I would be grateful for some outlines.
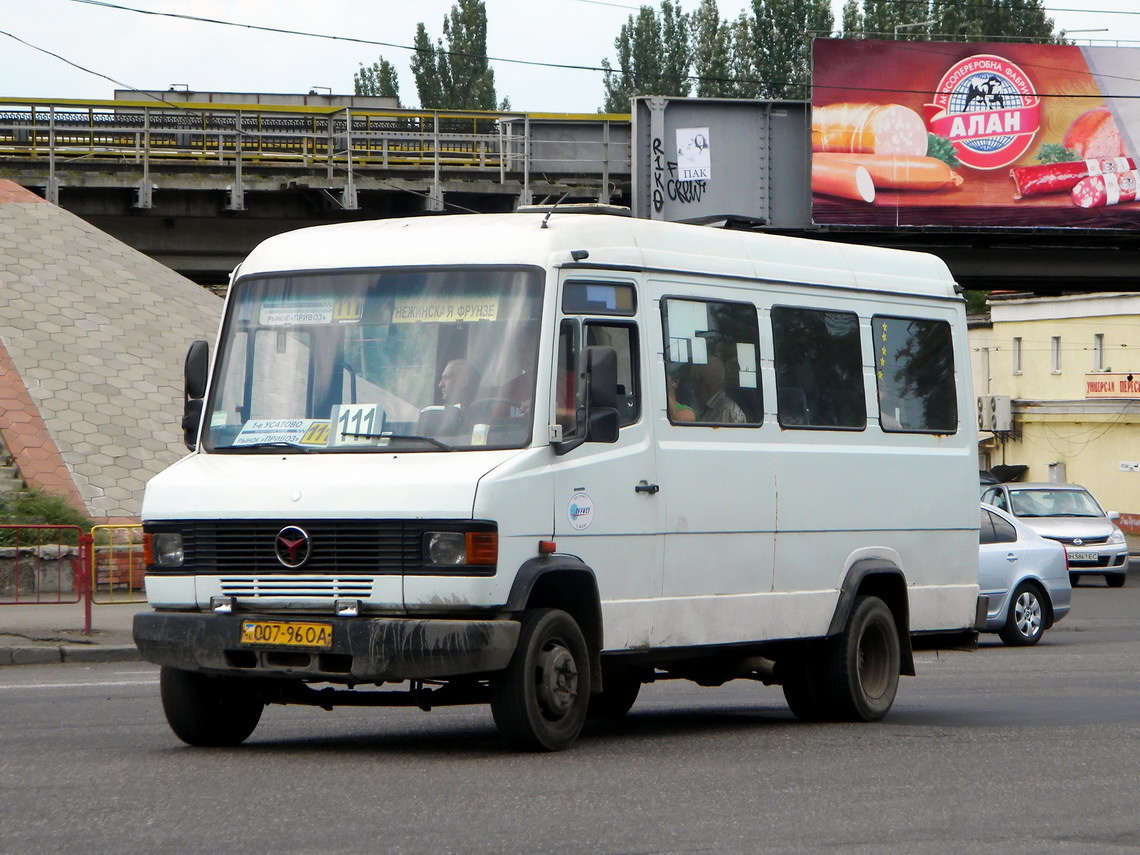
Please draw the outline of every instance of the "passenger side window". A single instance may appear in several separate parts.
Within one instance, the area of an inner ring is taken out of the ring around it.
[[[979,544],[989,544],[995,542],[995,537],[993,521],[994,515],[985,509],[981,509],[980,517]]]
[[[984,495],[985,502],[1006,511],[1010,510],[1004,492],[995,488],[987,491]]]
[[[560,325],[556,356],[555,407],[555,421],[562,429],[562,440],[568,440],[577,436],[577,410],[580,405],[577,392],[578,388],[578,326],[573,320],[563,320]]]
[[[995,514],[990,514],[995,534],[995,542],[1002,543],[1011,543],[1017,541],[1017,535],[1016,530],[1013,525]]]
[[[789,307],[773,307],[771,313],[779,424],[788,428],[863,429],[867,425],[858,319],[854,313]]]
[[[758,364],[758,325],[755,307],[751,304],[679,299],[662,300],[668,416],[672,424],[755,426],[762,422],[762,404]]]
[[[950,326],[947,322],[874,316],[871,321],[875,339],[876,373],[880,426],[884,431],[950,434],[957,432],[958,418],[952,340]]]

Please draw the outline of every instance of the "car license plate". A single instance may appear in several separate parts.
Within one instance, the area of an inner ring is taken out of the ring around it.
[[[1096,552],[1080,552],[1074,551],[1069,553],[1069,561],[1098,561],[1100,555]]]
[[[240,642],[244,644],[327,649],[332,646],[332,625],[320,623],[266,621],[258,621],[248,620],[242,622]]]

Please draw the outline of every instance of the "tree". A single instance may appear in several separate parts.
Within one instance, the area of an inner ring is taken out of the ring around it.
[[[692,55],[689,43],[689,16],[681,11],[679,3],[674,0],[661,0],[661,16],[650,6],[642,6],[636,17],[631,15],[613,43],[617,54],[617,70],[612,66],[608,58],[601,60],[604,70],[605,112],[628,112],[631,98],[640,95],[687,96],[691,90],[690,69]]]
[[[452,109],[495,110],[497,105],[493,73],[487,58],[487,17],[483,0],[458,0],[443,21],[443,36],[433,44],[423,23],[417,25],[411,66],[421,107],[425,109]],[[354,76],[354,90],[356,94],[398,97],[398,78],[394,67],[383,57],[368,67],[362,66]],[[502,103],[510,104],[505,97]]]
[[[834,26],[834,18],[829,0],[752,0],[752,18],[750,48],[752,66],[760,72],[754,97],[769,98],[810,99],[811,53],[812,37],[831,34]]]
[[[385,59],[381,59],[366,68],[362,63],[360,69],[354,76],[354,93],[357,95],[399,98],[398,76],[394,66]]]
[[[421,106],[426,109],[460,109],[495,110],[497,103],[494,84],[494,73],[488,64],[486,47],[487,27],[486,9],[483,0],[458,0],[443,23],[443,36],[433,46],[423,23],[418,24],[414,44],[415,51],[411,62]]]
[[[924,39],[928,37],[959,40],[1009,40],[1026,41],[1055,40],[1053,31],[1054,21],[1046,16],[1042,0],[931,0],[927,3],[902,0],[847,0],[842,13],[842,30],[844,38],[893,38],[897,32],[898,39]],[[921,27],[896,27],[930,21]]]
[[[733,30],[728,22],[720,18],[716,0],[703,0],[691,19],[692,49],[693,61],[697,71],[696,94],[700,97],[734,97],[738,95],[736,81],[732,79],[732,44]]]

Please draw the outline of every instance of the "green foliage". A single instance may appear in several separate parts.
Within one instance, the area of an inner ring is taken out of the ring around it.
[[[642,6],[636,17],[631,15],[613,43],[617,53],[617,69],[613,67],[608,59],[603,59],[605,100],[603,111],[624,113],[630,111],[630,99],[639,95],[686,96],[691,92],[690,72],[692,49],[689,43],[690,18],[674,0],[662,0],[660,17],[651,6]]]
[[[0,503],[0,525],[11,526],[45,525],[76,526],[86,532],[94,524],[85,514],[75,509],[62,498],[33,488],[24,492],[13,494]],[[0,545],[12,545],[18,540],[22,543],[34,543],[36,539],[35,531],[26,529],[18,532],[11,529],[0,529]],[[74,532],[66,531],[61,538],[52,537],[51,541],[61,540],[66,543],[77,543]]]
[[[924,2],[899,0],[847,0],[842,16],[842,29],[844,38],[877,38],[961,40],[1059,41],[1053,34],[1054,21],[1047,17],[1043,0],[928,0]]]
[[[457,0],[443,22],[443,36],[433,43],[423,23],[418,24],[413,42],[414,50],[410,65],[414,76],[421,108],[447,110],[495,110],[497,106],[493,72],[487,58],[487,20],[484,0]],[[354,92],[359,95],[399,97],[396,69],[386,60],[381,57],[378,62],[360,69],[354,76]]]
[[[1036,158],[1040,163],[1045,164],[1060,163],[1081,160],[1080,154],[1076,151],[1056,143],[1043,143],[1037,153]]]
[[[946,163],[952,168],[956,168],[960,166],[960,162],[957,157],[955,148],[948,138],[933,134],[928,134],[928,143],[927,156],[939,159]]]
[[[426,109],[495,110],[497,105],[494,82],[494,73],[487,60],[487,17],[483,0],[458,0],[443,22],[443,35],[433,46],[423,23],[418,24],[414,44],[415,52],[411,61],[421,106]]]
[[[382,57],[378,62],[374,62],[371,66],[366,67],[361,64],[360,69],[354,76],[354,94],[362,96],[387,97],[399,99],[398,76],[394,66]]]
[[[965,290],[966,307],[967,314],[978,314],[986,312],[988,308],[988,291],[982,290]]]

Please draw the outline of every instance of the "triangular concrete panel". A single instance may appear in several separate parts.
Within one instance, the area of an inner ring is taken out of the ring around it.
[[[92,518],[118,521],[138,518],[145,481],[187,452],[180,432],[184,356],[192,339],[213,339],[223,303],[216,295],[11,181],[0,181],[0,435],[27,483],[80,504]]]

